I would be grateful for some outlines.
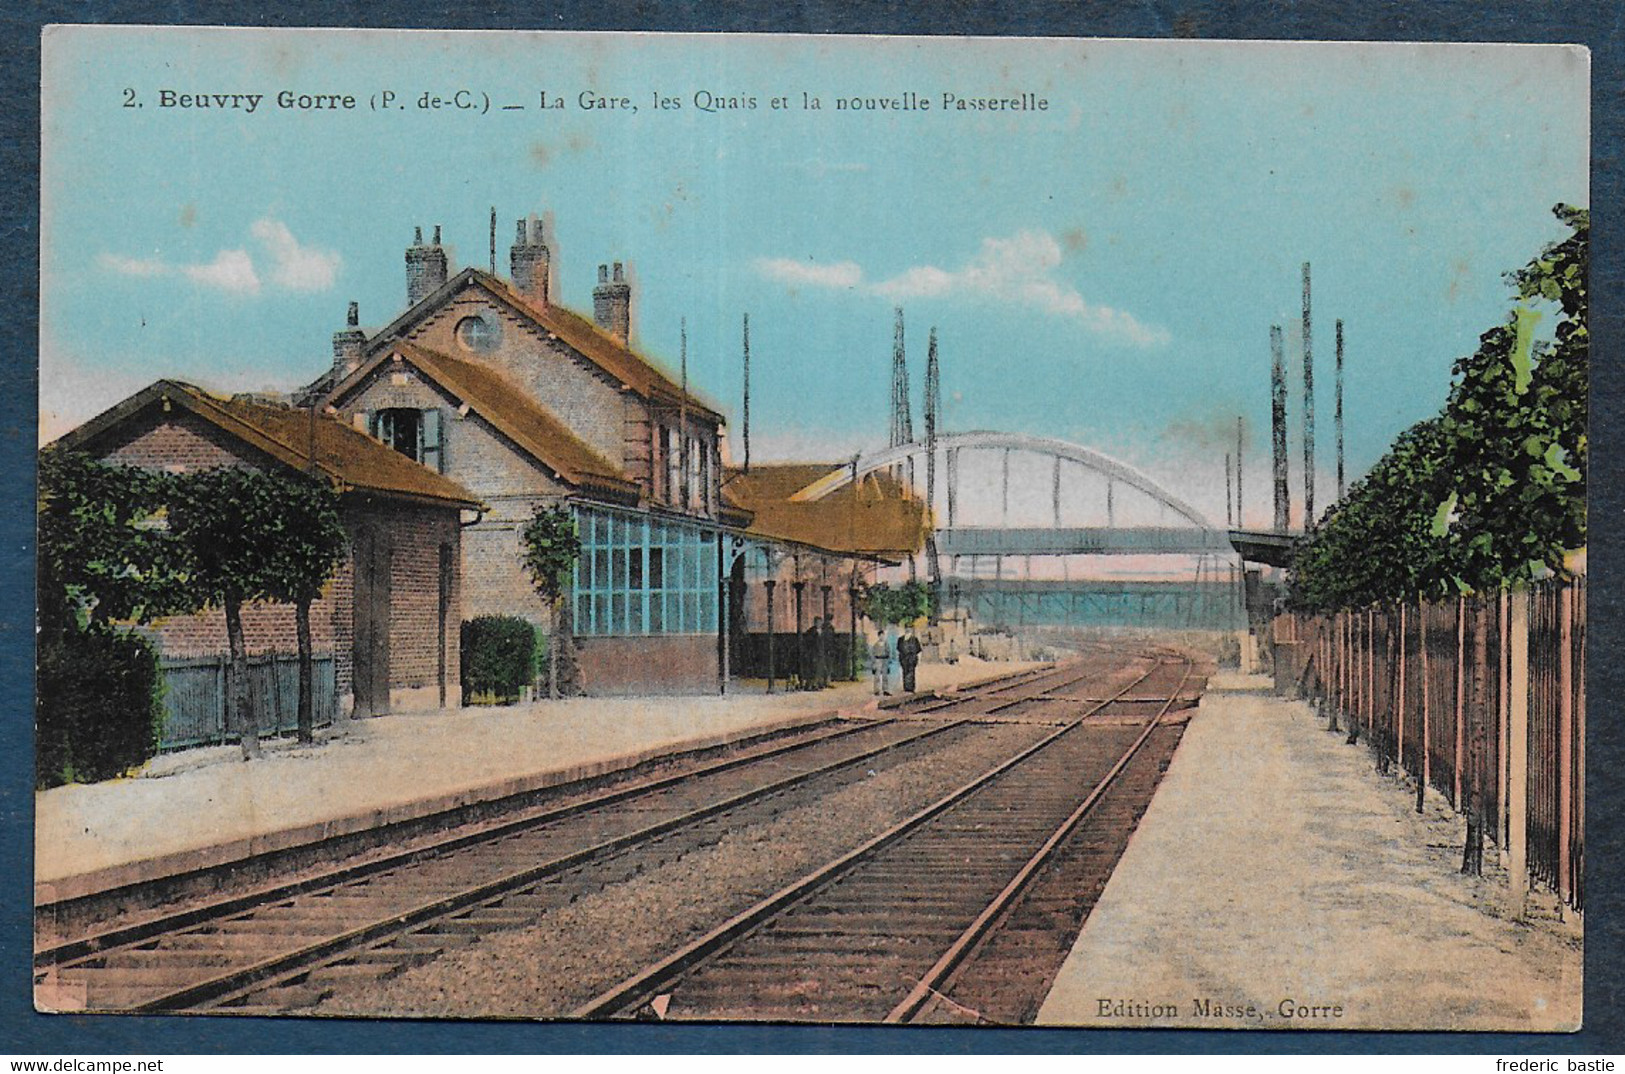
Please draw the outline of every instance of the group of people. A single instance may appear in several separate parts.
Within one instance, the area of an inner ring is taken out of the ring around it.
[[[808,690],[819,690],[831,687],[832,667],[837,659],[837,641],[831,620],[818,615],[804,634],[806,652],[810,654],[810,665],[801,677],[801,688]]]
[[[894,658],[901,675],[901,688],[906,693],[913,693],[916,689],[916,675],[922,647],[913,627],[908,627],[902,636],[894,640],[891,635],[883,631],[877,633],[870,650],[873,690],[876,696],[890,695],[891,672]]]
[[[876,696],[890,695],[894,675],[900,675],[902,690],[907,693],[915,693],[917,670],[923,645],[911,625],[900,637],[885,630],[877,631],[869,649],[873,689]],[[831,621],[819,615],[804,633],[805,651],[809,656],[807,669],[801,677],[801,688],[809,691],[831,687],[832,669],[839,657],[836,651],[839,647]]]

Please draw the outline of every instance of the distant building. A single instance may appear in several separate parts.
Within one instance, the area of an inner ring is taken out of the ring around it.
[[[111,463],[178,473],[232,465],[268,471],[313,472],[336,485],[349,546],[333,581],[311,611],[316,653],[332,655],[337,706],[360,715],[458,704],[462,552],[460,520],[481,506],[467,489],[329,417],[248,397],[219,398],[186,384],[162,379],[60,438],[56,445]],[[157,621],[150,633],[167,659],[215,656],[227,650],[224,615],[219,609]],[[244,629],[250,654],[296,652],[293,606],[260,602],[244,607]]]

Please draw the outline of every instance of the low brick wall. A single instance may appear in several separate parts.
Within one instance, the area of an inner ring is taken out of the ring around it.
[[[669,636],[611,637],[576,638],[584,690],[591,696],[671,695],[714,693],[719,689],[718,642],[714,635],[675,635]]]

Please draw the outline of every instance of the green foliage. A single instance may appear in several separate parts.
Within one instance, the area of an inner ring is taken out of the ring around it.
[[[465,702],[481,697],[501,702],[509,702],[519,699],[521,688],[533,682],[536,668],[536,630],[527,620],[511,616],[484,616],[463,622],[461,629],[461,678]]]
[[[1564,573],[1564,555],[1586,542],[1587,382],[1589,351],[1587,285],[1589,213],[1560,205],[1553,211],[1572,231],[1508,278],[1522,301],[1503,322],[1483,334],[1476,352],[1456,362],[1450,395],[1441,413],[1402,434],[1384,458],[1331,509],[1298,551],[1293,570],[1293,601],[1308,610],[1331,610],[1467,591],[1483,591],[1529,579],[1536,572]],[[1555,302],[1560,310],[1552,342],[1534,342],[1534,327],[1542,315],[1531,302]]]
[[[894,588],[885,583],[867,586],[860,595],[860,606],[864,615],[877,624],[888,625],[900,625],[928,617],[934,611],[930,587],[917,582],[910,582]]]
[[[194,610],[198,603],[183,585],[183,550],[161,521],[174,484],[170,475],[95,462],[84,454],[49,448],[39,455],[38,548],[38,598],[42,629],[63,625],[67,619],[149,621],[160,616]]]
[[[188,584],[206,606],[263,599],[292,602],[316,600],[344,554],[346,539],[339,517],[337,493],[325,482],[298,474],[270,473],[228,466],[175,477],[170,519],[171,532],[185,547]]]
[[[551,603],[560,596],[581,552],[581,545],[574,517],[567,508],[538,507],[522,532],[523,562],[538,592]]]
[[[36,786],[44,788],[75,781],[94,781],[116,777],[142,764],[157,752],[163,716],[157,655],[144,639],[97,621],[84,626],[72,621],[40,634],[38,659],[36,729]]]

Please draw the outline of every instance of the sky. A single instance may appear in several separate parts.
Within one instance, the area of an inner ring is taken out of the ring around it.
[[[348,301],[359,301],[363,327],[382,327],[405,308],[404,253],[415,227],[441,227],[453,266],[488,266],[492,207],[502,275],[519,216],[547,219],[558,300],[587,311],[599,262],[626,261],[634,279],[634,344],[674,372],[686,321],[691,384],[730,416],[731,454],[739,458],[742,313],[751,315],[752,459],[838,459],[887,443],[894,308],[903,307],[917,432],[929,329],[938,332],[945,430],[1022,432],[1080,443],[1136,466],[1216,520],[1225,518],[1224,457],[1243,418],[1246,524],[1268,525],[1269,326],[1283,325],[1291,383],[1293,497],[1301,498],[1301,269],[1312,263],[1319,505],[1333,499],[1333,322],[1345,322],[1347,465],[1352,480],[1378,459],[1396,434],[1442,405],[1452,365],[1513,307],[1505,276],[1563,233],[1551,206],[1588,203],[1588,68],[1584,50],[1563,47],[576,34],[218,30],[99,27],[48,31],[44,59],[40,437],[44,443],[162,376],[225,391],[289,389],[324,371]],[[1023,461],[1013,495],[1030,516],[1048,511],[1048,462]],[[946,98],[1047,104],[1047,108],[959,110]],[[1092,494],[1082,472],[1066,480],[1080,502]],[[971,467],[972,498],[996,479]],[[323,94],[353,108],[299,107]]]

